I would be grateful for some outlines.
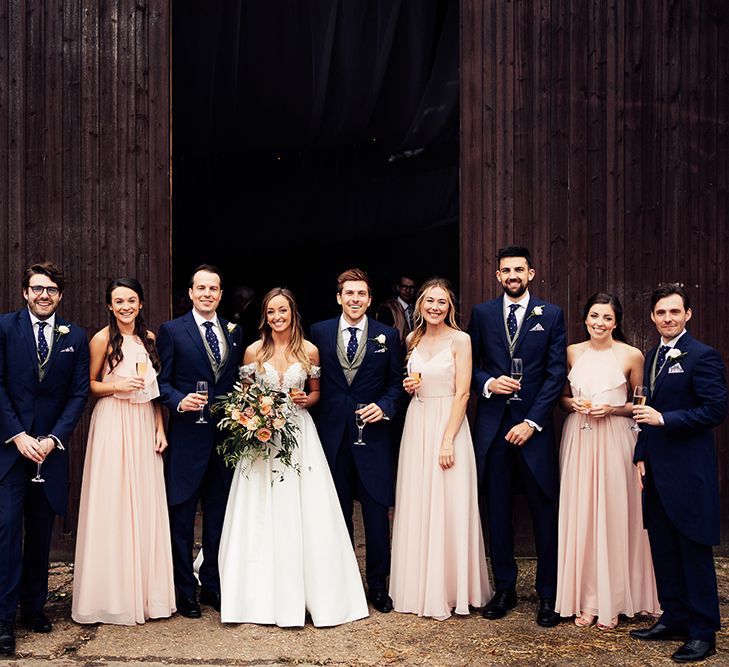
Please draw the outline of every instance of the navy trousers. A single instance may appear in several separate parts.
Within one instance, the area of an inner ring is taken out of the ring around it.
[[[378,502],[368,493],[358,474],[352,453],[353,445],[345,435],[345,439],[340,445],[333,477],[343,514],[351,538],[353,541],[353,500],[359,499],[362,511],[366,545],[366,578],[370,594],[387,591],[387,579],[390,568],[390,534],[389,507]]]
[[[55,515],[43,491],[43,484],[29,481],[36,475],[36,463],[20,456],[0,482],[0,621],[14,621],[19,601],[23,613],[32,616],[42,612],[47,598],[49,553]]]
[[[535,587],[539,597],[555,599],[556,593],[557,569],[558,514],[557,504],[544,493],[524,458],[522,448],[508,442],[504,439],[513,424],[507,421],[503,424],[487,451],[483,495],[486,502],[486,515],[490,540],[490,555],[496,591],[515,589],[518,569],[514,555],[513,497],[517,489],[523,489],[531,512],[537,556],[537,566]]]
[[[220,592],[220,582],[218,566],[218,554],[225,512],[231,481],[231,471],[225,467],[219,456],[213,451],[201,484],[194,494],[181,503],[169,507],[169,514],[175,588],[179,593],[187,597],[193,597],[198,586],[193,571],[194,526],[199,500],[203,516],[202,543],[204,558],[199,574],[201,587],[210,592]]]
[[[654,483],[648,462],[646,471],[644,495],[644,520],[649,538],[656,579],[658,598],[663,611],[661,622],[674,630],[687,633],[691,639],[714,642],[715,632],[720,629],[720,618],[716,575],[712,547],[692,541],[677,529],[666,513]]]

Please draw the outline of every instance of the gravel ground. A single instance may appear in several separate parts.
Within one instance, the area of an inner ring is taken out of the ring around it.
[[[642,643],[629,638],[628,631],[649,623],[644,619],[623,619],[615,630],[582,629],[567,621],[552,630],[538,627],[534,621],[537,599],[532,587],[535,562],[530,559],[520,559],[519,606],[500,621],[486,621],[477,613],[440,622],[397,613],[384,615],[372,610],[369,618],[336,628],[318,629],[310,625],[298,630],[256,625],[221,625],[218,613],[204,606],[202,619],[192,620],[178,616],[133,627],[104,625],[80,626],[70,620],[72,565],[55,562],[50,573],[50,602],[47,609],[55,630],[47,635],[32,634],[19,627],[17,660],[0,661],[0,665],[26,664],[31,665],[52,664],[66,666],[143,663],[150,665],[350,665],[354,666],[415,665],[453,667],[463,665],[565,665],[673,665],[670,655],[679,645],[669,642]],[[729,558],[716,558],[723,626],[729,626]],[[729,631],[725,629],[717,637],[719,654],[707,663],[718,665],[729,664]],[[361,558],[362,544],[356,550]]]

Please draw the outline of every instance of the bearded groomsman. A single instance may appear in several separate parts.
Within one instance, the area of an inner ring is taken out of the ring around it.
[[[177,611],[187,618],[200,618],[201,612],[197,595],[197,582],[193,570],[194,527],[198,500],[201,504],[203,518],[202,542],[204,559],[199,572],[201,589],[199,602],[220,611],[220,583],[217,558],[228,494],[233,474],[215,449],[222,436],[216,426],[217,418],[209,414],[207,396],[214,397],[230,392],[237,378],[243,350],[241,327],[218,316],[216,312],[222,296],[222,278],[218,268],[204,263],[193,272],[188,292],[193,309],[181,317],[165,323],[160,327],[157,342],[162,368],[159,378],[160,399],[170,412],[168,431],[169,446],[165,458],[165,475],[170,524]],[[199,381],[207,382],[207,395],[198,392]],[[201,408],[205,413],[205,422],[198,421]]]
[[[486,502],[490,537],[490,555],[495,584],[495,595],[482,612],[483,617],[491,620],[501,618],[517,604],[516,591],[517,566],[514,556],[513,498],[518,487],[524,490],[532,515],[537,555],[536,590],[540,599],[536,621],[540,626],[551,627],[559,623],[559,615],[554,611],[557,574],[557,502],[559,487],[558,455],[554,437],[552,412],[566,379],[566,335],[562,309],[530,295],[528,287],[535,275],[529,250],[517,245],[498,250],[496,276],[504,292],[504,296],[474,307],[469,327],[473,348],[473,385],[478,397],[474,442],[480,490]],[[511,364],[514,357],[523,360],[523,376],[520,380],[512,378]]]
[[[14,626],[17,607],[20,602],[20,621],[34,632],[50,632],[53,626],[43,612],[47,596],[49,553],[54,517],[65,514],[68,494],[68,447],[71,435],[83,411],[89,391],[89,354],[85,330],[62,319],[56,313],[62,299],[65,282],[61,270],[49,261],[30,266],[24,273],[22,288],[27,307],[0,317],[0,655],[13,655],[15,648]]]
[[[634,407],[634,418],[641,428],[634,457],[642,481],[644,523],[649,536],[659,599],[663,613],[660,619],[648,629],[630,631],[633,638],[644,640],[686,640],[671,656],[678,662],[698,662],[715,653],[715,633],[721,627],[712,545],[719,544],[719,500],[717,462],[711,429],[724,421],[727,411],[727,390],[722,359],[717,351],[693,338],[685,328],[692,315],[687,293],[678,284],[663,284],[651,295],[651,317],[662,340],[646,355],[644,376],[650,380],[648,404]]]

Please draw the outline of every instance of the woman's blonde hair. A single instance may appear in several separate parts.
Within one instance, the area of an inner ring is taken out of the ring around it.
[[[260,371],[265,362],[274,355],[274,345],[271,328],[267,321],[267,310],[270,303],[276,296],[283,296],[288,302],[291,313],[291,337],[286,350],[286,355],[300,362],[308,374],[311,366],[309,357],[306,351],[304,334],[297,305],[293,293],[286,288],[278,287],[270,290],[263,298],[261,320],[259,326],[260,339],[262,343],[256,354],[256,361]]]
[[[408,345],[407,356],[408,358],[412,351],[417,345],[425,333],[427,328],[427,324],[423,317],[422,312],[423,303],[429,292],[434,288],[438,287],[442,289],[446,292],[448,303],[448,313],[446,314],[445,321],[448,326],[458,331],[461,330],[457,323],[456,298],[450,283],[446,278],[434,277],[425,282],[420,289],[415,303],[413,315],[413,331]]]

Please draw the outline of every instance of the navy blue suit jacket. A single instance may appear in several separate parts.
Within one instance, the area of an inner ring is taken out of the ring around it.
[[[311,341],[319,348],[321,368],[321,395],[317,406],[316,425],[329,465],[335,471],[338,452],[343,441],[354,442],[357,432],[354,412],[358,403],[376,403],[390,419],[396,416],[404,401],[405,394],[402,388],[403,370],[403,358],[399,335],[395,329],[368,318],[368,338],[365,356],[352,384],[348,385],[337,355],[337,341],[340,317],[314,324],[311,329]],[[361,479],[369,493],[382,505],[394,505],[393,457],[390,425],[385,419],[365,426],[363,436],[366,445],[353,447],[354,460]],[[372,339],[384,333],[386,350],[379,353],[379,347]]]
[[[662,428],[642,424],[633,460],[648,462],[659,496],[667,514],[678,530],[693,541],[708,545],[719,545],[719,499],[717,461],[711,429],[724,421],[727,413],[727,389],[722,360],[718,352],[711,347],[698,341],[687,332],[677,341],[675,348],[683,354],[679,359],[667,361],[656,379],[655,387],[648,397],[648,403],[662,414],[665,424]],[[648,384],[658,345],[646,355],[644,376]]]
[[[563,312],[560,308],[531,296],[516,344],[513,356],[523,359],[523,376],[519,393],[522,400],[510,404],[511,422],[516,423],[529,419],[540,426],[521,449],[532,473],[548,497],[557,500],[559,489],[558,455],[554,439],[553,410],[563,388],[566,376],[566,336]],[[503,422],[509,396],[493,394],[488,399],[483,396],[483,388],[488,379],[510,374],[511,362],[503,312],[503,296],[474,307],[468,327],[472,342],[474,369],[471,382],[478,398],[474,443],[479,480],[483,479],[487,452]],[[537,306],[543,306],[542,315],[530,315]]]
[[[177,406],[188,393],[195,392],[197,381],[207,380],[211,405],[215,398],[231,391],[238,378],[238,371],[243,351],[241,327],[236,325],[232,333],[228,331],[228,321],[217,317],[227,338],[228,354],[217,381],[192,311],[179,318],[162,324],[157,337],[157,345],[162,367],[158,380],[161,401],[169,410],[168,438],[169,446],[165,453],[165,470],[168,501],[171,506],[189,499],[201,483],[214,447],[220,440],[221,433],[216,426],[218,418],[206,415],[207,424],[194,424],[199,416],[199,411],[177,412]]]
[[[71,435],[81,416],[88,397],[89,387],[89,352],[86,331],[65,321],[57,315],[53,341],[43,380],[39,380],[37,349],[28,308],[0,316],[0,479],[2,479],[20,455],[15,445],[6,441],[23,431],[34,437],[53,434],[61,441],[65,450],[53,449],[43,463],[42,475],[46,482],[41,486],[54,512],[63,515],[66,509],[68,494],[68,451]],[[69,333],[61,334],[57,329],[64,326],[69,328]]]

